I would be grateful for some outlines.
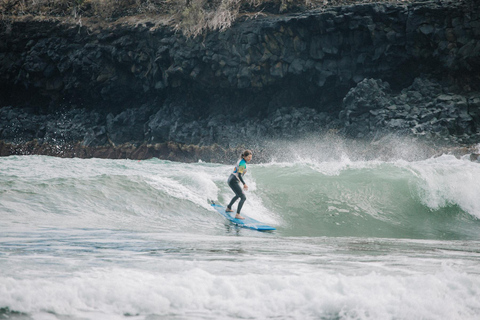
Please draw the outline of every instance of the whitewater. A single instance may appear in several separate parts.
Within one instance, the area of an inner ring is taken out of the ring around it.
[[[356,157],[348,150],[338,151],[323,145],[319,152],[278,148],[279,152],[263,163],[251,161],[245,179],[250,188],[242,213],[275,227],[275,232],[259,232],[234,226],[210,207],[209,198],[225,205],[233,195],[226,181],[234,165],[201,162],[183,163],[156,159],[144,160],[66,159],[43,156],[13,156],[0,158],[0,319],[73,319],[326,319],[479,319],[480,312],[480,164],[450,155],[434,157],[413,157],[409,154],[397,154],[391,157]]]

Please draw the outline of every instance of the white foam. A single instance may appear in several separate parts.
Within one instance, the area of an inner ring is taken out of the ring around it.
[[[480,153],[480,143],[476,145],[476,153]]]
[[[180,200],[187,200],[192,202],[201,207],[208,208],[207,199],[217,199],[219,191],[216,182],[219,177],[219,172],[225,171],[224,168],[218,166],[214,167],[209,166],[202,163],[191,164],[171,163],[168,167],[162,166],[157,166],[155,174],[149,177],[146,181],[157,189],[161,190],[170,196]],[[226,184],[226,177],[224,179]]]
[[[416,274],[403,276],[373,273],[361,275],[346,275],[324,271],[319,271],[283,274],[278,272],[262,274],[247,273],[232,269],[230,274],[215,274],[199,268],[193,268],[173,274],[135,271],[127,269],[97,269],[67,277],[40,279],[16,279],[0,277],[0,304],[14,310],[31,314],[40,314],[46,311],[59,315],[63,314],[98,320],[98,314],[104,314],[104,318],[115,316],[121,317],[125,314],[138,315],[180,315],[197,314],[198,318],[219,319],[232,318],[351,319],[477,319],[480,308],[480,276],[459,273],[445,266],[442,271],[435,274]]]
[[[293,162],[275,162],[273,161],[266,164],[257,165],[260,167],[269,168],[277,168],[280,172],[286,169],[288,170],[298,166],[308,167],[314,171],[327,176],[339,176],[343,171],[348,170],[370,169],[374,169],[386,163],[386,162],[378,160],[371,160],[367,161],[361,160],[351,160],[345,153],[340,158],[336,160],[321,161],[317,159],[308,157],[302,157],[298,156]]]
[[[400,165],[410,170],[418,177],[419,181],[418,187],[420,200],[431,209],[436,210],[443,207],[451,205],[457,205],[465,211],[475,217],[480,218],[480,203],[477,198],[480,193],[480,165],[466,160],[457,159],[453,156],[445,155],[440,157],[417,162],[407,163],[405,162]]]
[[[340,175],[343,171],[348,170],[374,169],[386,163],[381,161],[376,160],[364,161],[353,161],[345,155],[338,161],[334,161],[315,163],[310,163],[311,168],[318,172],[328,176],[336,176]]]

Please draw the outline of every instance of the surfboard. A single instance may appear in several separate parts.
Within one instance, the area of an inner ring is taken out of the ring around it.
[[[211,200],[211,206],[218,212],[232,223],[238,226],[250,229],[261,231],[271,231],[276,230],[275,228],[267,225],[261,222],[247,216],[243,212],[241,215],[246,219],[235,219],[235,212],[226,212],[226,207],[216,204]]]

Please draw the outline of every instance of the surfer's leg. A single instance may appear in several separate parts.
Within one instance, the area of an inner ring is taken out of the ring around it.
[[[225,211],[232,212],[234,211],[231,209],[234,203],[240,198],[240,197],[236,195],[232,198],[231,202],[227,205],[227,210]]]
[[[239,184],[237,178],[236,180],[235,176],[231,175],[229,179],[228,178],[228,183],[230,187],[235,194],[231,201],[228,205],[226,210],[231,212],[231,210],[233,205],[238,199],[242,197],[243,194],[242,189]]]
[[[237,212],[235,218],[238,219],[246,219],[240,215],[240,212],[246,199],[246,197],[243,193],[241,197],[241,199],[237,208]]]
[[[246,201],[246,197],[244,193],[243,192],[240,198],[241,198],[241,199],[238,205],[237,210],[237,215],[239,215],[245,201]]]
[[[246,197],[244,193],[243,192],[240,198],[242,198],[241,199],[237,207],[237,212],[235,216],[236,219],[245,219],[244,217],[240,215],[240,212],[246,199]]]

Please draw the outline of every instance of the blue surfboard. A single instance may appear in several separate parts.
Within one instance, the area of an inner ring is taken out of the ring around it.
[[[246,219],[235,219],[235,212],[226,212],[226,207],[216,204],[211,200],[211,204],[214,209],[234,224],[238,226],[250,229],[261,231],[271,231],[276,230],[275,228],[267,225],[254,219],[249,217],[242,213],[242,216]]]

